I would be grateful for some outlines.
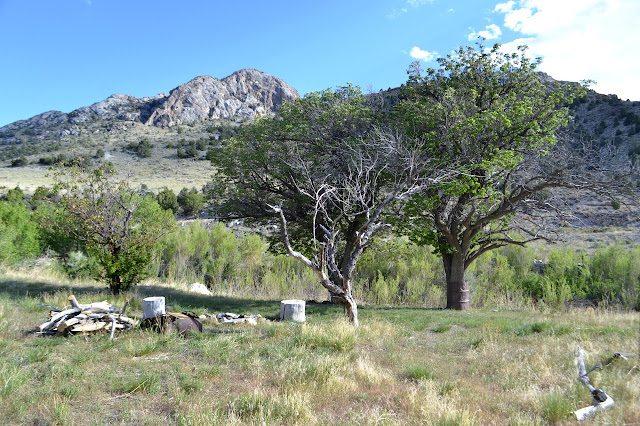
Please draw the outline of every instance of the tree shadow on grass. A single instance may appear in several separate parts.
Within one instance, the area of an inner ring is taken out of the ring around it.
[[[130,292],[122,294],[118,297],[113,296],[106,287],[99,283],[92,285],[81,285],[60,283],[23,277],[13,277],[5,276],[0,278],[0,296],[14,302],[24,301],[25,297],[38,298],[61,292],[67,295],[74,294],[81,304],[105,300],[117,306],[127,299],[131,299],[137,302],[131,304],[128,313],[133,316],[141,316],[142,299],[151,296],[164,296],[168,311],[192,311],[199,314],[205,313],[214,314],[225,312],[231,312],[237,314],[259,314],[268,319],[278,320],[280,310],[280,300],[238,297],[203,295],[169,287],[141,285],[137,286]],[[440,309],[363,305],[359,307],[361,319],[365,320],[374,318],[388,320],[395,323],[419,323],[446,312]],[[339,318],[345,314],[342,306],[309,300],[306,304],[307,321],[312,321]]]
[[[19,301],[27,297],[37,298],[60,292],[68,291],[69,295],[73,294],[91,298],[95,296],[106,294],[105,290],[96,286],[72,286],[64,284],[59,284],[48,281],[18,277],[0,277],[0,295],[12,301]]]
[[[269,300],[246,297],[211,296],[188,292],[167,287],[139,285],[130,292],[121,294],[117,299],[120,301],[128,299],[138,299],[138,303],[133,303],[128,311],[132,315],[141,314],[142,299],[151,296],[164,296],[168,311],[193,311],[197,313],[206,313],[215,314],[225,312],[230,312],[238,314],[259,314],[268,319],[278,319],[280,310],[280,300]],[[6,277],[0,277],[0,296],[10,301],[18,303],[27,297],[40,298],[60,292],[69,295],[74,294],[80,303],[88,303],[105,300],[117,306],[116,297],[111,294],[107,288],[98,283],[94,286],[90,285],[80,285],[60,283],[23,277]],[[306,313],[308,317],[332,317],[340,314],[343,310],[340,306],[309,302],[307,306]]]

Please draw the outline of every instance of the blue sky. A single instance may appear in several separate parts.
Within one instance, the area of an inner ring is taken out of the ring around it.
[[[599,83],[593,88],[604,93],[615,93],[623,99],[640,100],[640,0],[344,0],[338,1],[182,0],[0,0],[0,126],[50,110],[69,111],[102,100],[115,93],[144,97],[168,91],[201,74],[222,78],[241,68],[254,68],[282,78],[302,94],[350,82],[375,91],[401,85],[406,79],[406,70],[412,61],[420,58],[427,66],[436,66],[435,58],[463,45],[473,44],[478,35],[486,36],[488,45],[499,41],[509,50],[522,43],[528,44],[533,54],[545,57],[541,69],[558,79],[571,80],[593,79]]]

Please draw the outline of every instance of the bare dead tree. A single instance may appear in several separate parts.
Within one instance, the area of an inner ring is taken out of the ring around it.
[[[353,273],[360,255],[368,248],[374,235],[389,225],[386,214],[392,204],[430,186],[434,186],[445,181],[452,172],[434,167],[433,163],[421,157],[422,153],[421,146],[392,130],[376,128],[368,140],[360,139],[357,144],[346,143],[341,148],[341,164],[340,168],[318,166],[314,159],[294,152],[288,164],[299,178],[295,181],[297,190],[306,196],[313,207],[311,232],[313,240],[313,248],[309,257],[295,250],[290,240],[285,210],[281,205],[269,205],[279,218],[282,240],[287,253],[312,269],[331,296],[332,300],[343,305],[350,323],[358,326],[357,304],[353,294]]]

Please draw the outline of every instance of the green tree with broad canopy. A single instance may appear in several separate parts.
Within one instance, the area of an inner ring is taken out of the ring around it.
[[[475,47],[462,47],[453,54],[438,59],[440,68],[423,71],[418,63],[412,64],[402,100],[396,107],[396,120],[408,137],[423,141],[427,156],[440,159],[446,166],[457,171],[456,178],[436,188],[430,187],[413,196],[404,207],[402,220],[398,220],[397,227],[419,244],[430,245],[442,256],[447,283],[447,309],[470,309],[469,284],[465,280],[465,270],[483,253],[508,244],[522,245],[545,236],[543,211],[554,207],[550,201],[538,195],[547,188],[592,189],[611,187],[611,178],[586,147],[558,142],[559,131],[568,123],[568,107],[574,99],[585,94],[585,86],[552,81],[536,71],[540,59],[529,59],[524,46],[514,53],[501,53],[499,44],[487,49],[480,43]]]

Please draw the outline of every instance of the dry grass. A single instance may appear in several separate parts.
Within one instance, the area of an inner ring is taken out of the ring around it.
[[[139,292],[115,298],[103,292],[101,285],[91,282],[71,282],[39,272],[30,274],[7,272],[0,276],[0,416],[6,424],[182,424],[187,425],[244,424],[571,424],[568,411],[588,405],[591,395],[576,379],[575,350],[580,345],[587,351],[587,365],[606,364],[614,352],[637,352],[638,313],[593,310],[549,311],[518,310],[457,312],[404,308],[360,307],[362,327],[354,331],[342,318],[339,308],[323,305],[308,305],[306,325],[272,321],[255,327],[225,328],[206,321],[203,334],[180,337],[135,330],[110,341],[107,336],[37,338],[31,331],[48,316],[41,302],[62,307],[71,291],[81,300],[105,300],[120,306],[128,296],[132,298],[132,315],[140,315],[141,298],[149,294],[165,294],[169,304],[199,312],[278,313],[278,302],[189,295],[171,287],[141,287]],[[617,424],[640,421],[640,372],[628,374],[637,359],[631,358],[612,362],[602,370],[591,373],[592,381],[615,399],[617,405],[596,417],[598,422]]]
[[[89,125],[80,135],[68,136],[62,141],[59,150],[51,152],[45,150],[45,144],[41,144],[39,153],[25,156],[29,163],[37,163],[41,157],[55,156],[62,153],[70,158],[80,156],[93,158],[99,148],[107,153],[104,159],[93,159],[94,162],[111,161],[122,176],[127,176],[134,185],[144,183],[154,192],[166,186],[178,193],[183,187],[199,189],[211,179],[212,169],[209,160],[178,159],[176,155],[177,148],[166,148],[170,144],[175,144],[182,140],[188,141],[209,138],[212,134],[207,132],[208,127],[227,122],[218,120],[204,122],[164,129],[144,125],[137,122],[131,122],[119,130],[108,131],[112,123],[100,121]],[[28,193],[32,193],[38,186],[51,186],[52,179],[46,176],[49,172],[48,167],[34,164],[23,167],[10,167],[10,158],[0,162],[0,194],[11,188],[18,186]],[[147,139],[153,146],[151,158],[139,158],[134,154],[123,152],[123,147],[132,142],[138,143],[141,139]]]

